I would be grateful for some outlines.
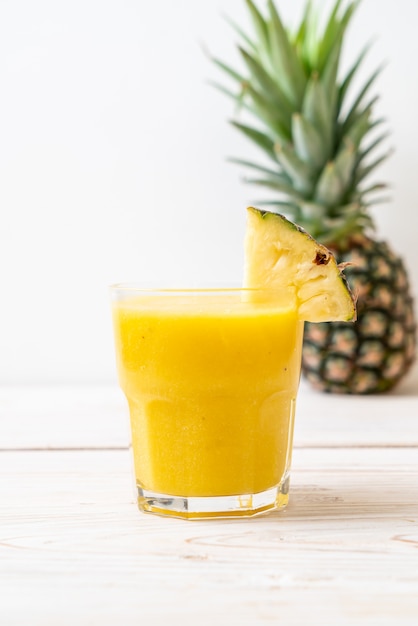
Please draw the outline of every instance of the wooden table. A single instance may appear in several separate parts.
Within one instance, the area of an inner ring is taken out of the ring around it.
[[[0,620],[1,626],[126,626],[141,624],[255,625],[262,624],[418,626],[418,373],[416,369],[395,394],[378,397],[342,397],[317,394],[302,383],[298,404],[290,506],[283,512],[248,520],[190,522],[141,514],[136,508],[132,483],[125,401],[117,387],[4,387],[0,389]]]

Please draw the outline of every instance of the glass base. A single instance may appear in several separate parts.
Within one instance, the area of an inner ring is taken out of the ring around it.
[[[138,485],[138,505],[140,510],[156,514],[186,519],[194,519],[240,517],[249,517],[259,515],[270,511],[284,508],[288,504],[289,494],[289,475],[279,485],[259,493],[239,495],[203,497],[190,497],[161,494],[145,489]]]

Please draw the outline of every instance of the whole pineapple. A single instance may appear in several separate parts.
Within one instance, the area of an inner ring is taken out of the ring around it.
[[[306,324],[303,363],[304,375],[320,390],[345,393],[372,393],[388,390],[404,376],[415,357],[416,325],[406,271],[401,259],[394,254],[388,244],[372,239],[373,222],[368,207],[380,200],[374,195],[386,186],[379,183],[366,185],[365,180],[388,155],[389,151],[373,156],[388,134],[376,132],[383,122],[372,117],[376,97],[369,98],[369,91],[380,70],[373,73],[358,93],[349,99],[348,91],[367,52],[367,46],[342,79],[339,74],[341,49],[346,30],[359,1],[351,1],[344,8],[341,0],[337,0],[321,31],[317,26],[317,17],[309,1],[297,31],[290,35],[284,27],[273,0],[267,0],[265,16],[252,0],[245,0],[255,30],[250,37],[231,22],[241,38],[242,45],[239,49],[246,70],[243,74],[217,59],[212,59],[238,86],[237,92],[215,85],[235,100],[251,121],[231,122],[264,152],[266,163],[259,163],[238,159],[232,161],[258,172],[258,176],[246,181],[273,190],[275,197],[270,201],[259,202],[286,214],[318,240],[333,250],[340,262],[349,264],[344,271],[358,300],[358,321],[354,323]]]

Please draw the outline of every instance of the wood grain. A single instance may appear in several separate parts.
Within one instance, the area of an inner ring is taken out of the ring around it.
[[[135,504],[125,401],[116,386],[0,388],[0,626],[135,626],[142,623],[256,626],[266,624],[336,626],[416,626],[418,622],[418,394],[398,392],[384,397],[341,397],[316,394],[302,384],[298,409],[289,507],[286,511],[248,520],[181,521],[139,513]]]
[[[173,618],[186,623],[260,624],[264,623],[371,624],[412,625],[418,614],[418,459],[414,450],[359,449],[331,450],[295,450],[290,507],[284,512],[249,520],[188,522],[151,516],[137,512],[131,487],[130,455],[125,451],[8,452],[0,454],[1,492],[0,556],[1,624],[54,624],[136,624],[141,619],[149,619],[158,624]]]

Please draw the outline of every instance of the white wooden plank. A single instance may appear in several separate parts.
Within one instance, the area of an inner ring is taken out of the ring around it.
[[[4,452],[0,454],[0,622],[12,626],[40,626],[76,624],[82,626],[131,625],[153,620],[153,624],[180,623],[256,625],[263,623],[341,625],[415,626],[418,613],[418,461],[415,449],[362,449],[358,450],[296,449],[295,454],[290,507],[284,512],[250,520],[188,522],[139,514],[132,498],[130,460],[128,452]]]
[[[33,448],[112,448],[127,447],[129,439],[127,408],[122,392],[115,386],[68,386],[21,387],[0,387],[0,449]],[[418,388],[406,383],[403,394],[401,386],[397,393],[378,396],[347,396],[331,395],[315,392],[302,380],[297,406],[295,437],[295,447],[316,446],[374,446],[399,445],[418,446]]]
[[[295,445],[304,447],[309,446],[413,446],[418,447],[418,395],[412,396],[408,395],[350,396],[342,396],[330,394],[314,393],[303,386],[298,396],[295,426]]]
[[[127,410],[125,398],[117,386],[106,385],[86,386],[80,385],[42,385],[40,386],[8,386],[0,387],[0,449],[29,448],[67,448],[90,447],[94,448],[113,447],[127,447],[129,438]]]
[[[295,425],[295,446],[320,446],[418,446],[418,362],[401,383],[391,393],[364,396],[329,394],[315,392],[305,380],[301,381],[297,404],[297,413]]]

